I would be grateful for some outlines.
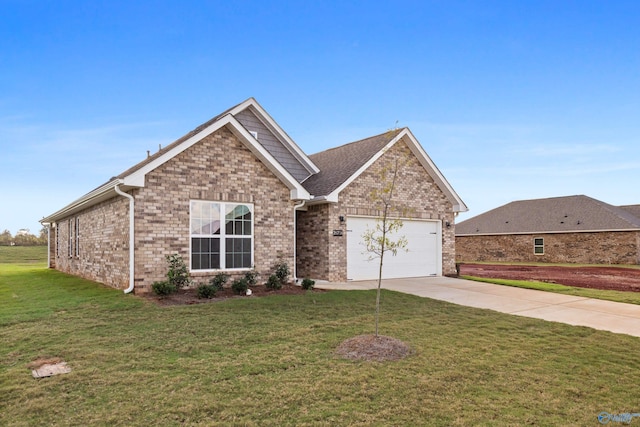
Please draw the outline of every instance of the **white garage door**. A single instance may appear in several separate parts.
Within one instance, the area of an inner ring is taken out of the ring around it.
[[[441,274],[441,241],[439,227],[440,221],[428,221],[404,220],[402,228],[398,231],[397,236],[404,236],[408,239],[407,252],[399,251],[395,256],[390,252],[385,253],[383,269],[383,278],[394,278],[432,276]],[[374,229],[376,222],[375,218],[347,217],[347,280],[366,280],[378,278],[379,258],[370,260],[363,243],[362,235],[369,229]]]

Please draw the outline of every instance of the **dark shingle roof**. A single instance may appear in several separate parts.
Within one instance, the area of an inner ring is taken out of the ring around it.
[[[609,231],[618,230],[640,230],[640,219],[631,210],[617,207],[583,195],[519,201],[512,202],[462,222],[456,225],[456,235],[514,234],[519,233],[565,232]]]
[[[183,136],[156,152],[137,164],[118,175],[117,178],[123,178],[135,172],[172,149],[207,128],[226,115],[235,108],[243,103],[240,103],[228,109],[202,124]]]
[[[305,188],[312,196],[327,196],[339,187],[354,174],[368,161],[400,133],[403,129],[397,129],[321,152],[309,156],[313,163],[319,168],[320,172],[312,176],[302,183]]]
[[[639,218],[640,218],[640,205],[627,205],[623,206],[620,206],[618,207],[626,211]]]

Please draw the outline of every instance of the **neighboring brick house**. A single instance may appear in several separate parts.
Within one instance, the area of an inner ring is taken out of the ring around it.
[[[377,185],[376,172],[386,157],[402,152],[411,157],[400,174],[398,196],[411,210],[408,224],[430,223],[429,237],[436,235],[437,245],[429,250],[430,264],[438,264],[423,274],[446,274],[455,271],[454,215],[467,209],[408,129],[402,129],[308,157],[255,100],[251,98],[212,119],[138,164],[41,221],[50,228],[50,267],[129,291],[149,292],[152,283],[163,279],[167,268],[165,256],[176,253],[185,258],[195,282],[203,282],[222,270],[234,276],[254,267],[265,279],[276,262],[283,261],[292,267],[296,276],[336,281],[348,280],[348,267],[354,263],[347,254],[349,226],[377,213],[366,200],[372,188]],[[340,152],[343,162],[326,161],[331,151]],[[408,236],[410,244],[421,237]]]
[[[459,262],[486,261],[605,264],[640,264],[640,205],[614,206],[583,195],[532,200],[516,201],[459,223],[456,227],[456,257]]]

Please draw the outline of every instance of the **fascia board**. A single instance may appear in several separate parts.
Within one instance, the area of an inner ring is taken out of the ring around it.
[[[115,179],[90,192],[78,199],[72,202],[63,208],[48,216],[39,221],[39,222],[50,224],[58,220],[73,214],[88,207],[113,197],[116,195],[114,188],[116,185],[123,184],[123,181],[119,179]]]
[[[422,165],[430,174],[439,186],[445,193],[452,203],[454,212],[464,212],[468,211],[468,208],[429,156],[409,129],[405,128],[400,134],[399,136],[407,136],[410,143],[408,145],[411,150],[418,159]]]
[[[309,199],[310,195],[295,179],[237,120],[233,115],[233,112],[230,112],[200,132],[194,135],[164,154],[128,176],[124,177],[123,181],[125,185],[144,187],[145,175],[189,148],[204,138],[226,126],[245,144],[254,155],[258,158],[292,191],[291,196],[296,199]],[[249,100],[242,104],[236,108],[240,108],[251,101]]]
[[[226,115],[198,133],[192,136],[175,147],[131,174],[124,177],[123,181],[125,185],[144,187],[146,174],[157,168],[189,148],[199,141],[230,123],[230,116]]]
[[[263,124],[283,140],[286,143],[284,144],[289,150],[294,152],[294,156],[301,160],[304,165],[310,173],[314,174],[319,172],[319,169],[301,149],[254,98],[249,98],[249,99],[235,107],[229,112],[234,116],[247,108],[251,107]]]
[[[640,229],[596,229],[594,230],[577,230],[555,231],[530,231],[503,233],[487,233],[459,234],[455,234],[456,237],[489,236],[523,235],[536,235],[559,234],[593,233],[616,232],[640,232]]]
[[[328,201],[333,201],[337,202],[338,200],[339,193],[347,187],[376,161],[398,141],[402,138],[405,131],[401,132],[394,138],[388,143],[370,159],[364,164],[352,175],[346,180],[341,185],[328,195],[326,197]]]
[[[447,196],[452,203],[454,212],[465,212],[469,210],[462,200],[444,177],[440,171],[415,138],[408,128],[404,128],[401,132],[386,145],[341,185],[330,194],[326,198],[337,201],[339,193],[350,184],[395,144],[407,136],[408,145],[413,154],[414,154],[421,164],[434,179],[434,180]]]

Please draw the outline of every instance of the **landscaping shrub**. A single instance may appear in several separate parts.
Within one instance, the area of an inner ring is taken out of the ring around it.
[[[284,262],[279,262],[274,266],[275,272],[274,270],[274,275],[277,277],[281,284],[282,285],[286,285],[288,281],[288,279],[290,272],[288,265]]]
[[[239,294],[246,294],[248,287],[248,283],[246,279],[247,278],[236,279],[232,284],[231,287],[234,293]]]
[[[210,280],[209,285],[215,288],[216,291],[221,291],[227,282],[230,276],[224,273],[218,273]]]
[[[249,286],[255,286],[257,282],[257,279],[259,275],[257,271],[254,269],[247,271],[244,276],[247,281]]]
[[[311,279],[306,278],[302,281],[301,285],[302,289],[307,290],[313,289],[314,285],[315,285],[315,281]]]
[[[188,269],[182,257],[178,254],[171,255],[167,255],[166,259],[169,265],[169,269],[167,273],[168,282],[178,289],[187,286],[191,283],[191,279],[189,278],[189,274]]]
[[[282,284],[279,278],[274,274],[270,275],[265,285],[266,288],[270,290],[278,290],[282,288]]]
[[[198,286],[197,290],[197,294],[198,298],[203,299],[210,299],[214,297],[218,289],[213,286],[214,285],[208,284],[202,284]]]
[[[173,293],[177,291],[177,287],[169,282],[167,281],[161,281],[152,283],[152,289],[155,294],[161,296],[166,296]]]

